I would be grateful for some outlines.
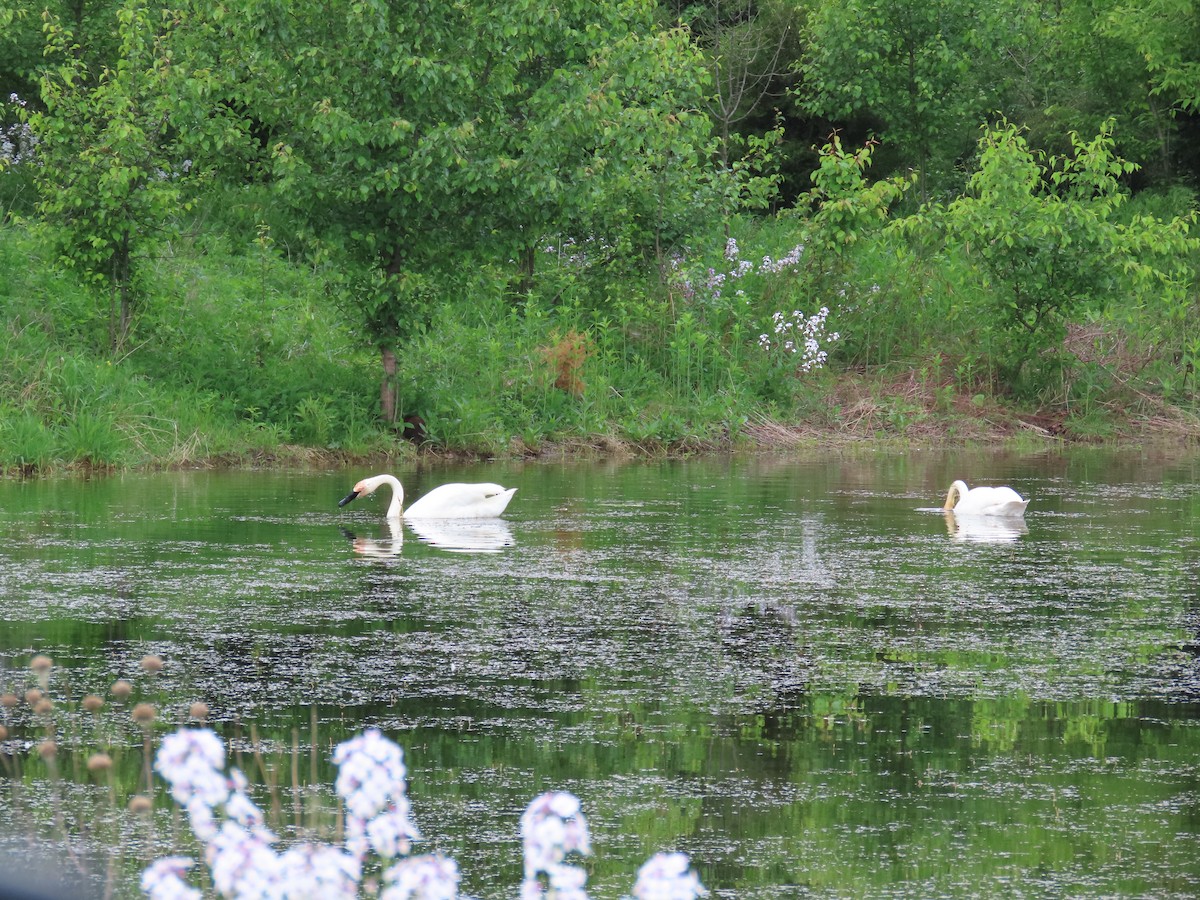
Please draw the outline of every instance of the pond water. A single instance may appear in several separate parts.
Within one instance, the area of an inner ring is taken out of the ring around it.
[[[383,521],[387,490],[339,510],[337,502],[364,472],[195,472],[0,483],[0,690],[25,690],[32,653],[53,656],[58,690],[103,692],[116,676],[134,677],[143,654],[159,653],[167,665],[152,687],[165,719],[197,698],[210,705],[212,725],[234,741],[253,733],[264,748],[296,752],[315,782],[332,782],[329,747],[373,724],[405,748],[421,851],[439,850],[459,860],[465,893],[482,898],[513,897],[521,877],[518,817],[530,798],[550,788],[577,793],[591,826],[590,896],[615,899],[628,893],[640,863],[658,850],[685,850],[714,897],[1198,896],[1200,883],[1200,460],[1106,451],[989,454],[964,452],[726,457],[690,461],[514,463],[397,472],[411,498],[446,480],[488,480],[520,488],[503,521],[392,532]],[[949,522],[938,507],[952,479],[1010,485],[1032,499],[1022,527]]]

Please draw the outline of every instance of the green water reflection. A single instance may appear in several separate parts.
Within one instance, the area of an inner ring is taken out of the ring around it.
[[[716,897],[1194,896],[1200,892],[1200,639],[1197,460],[1094,451],[1033,456],[935,453],[643,463],[510,464],[400,473],[412,495],[444,480],[490,480],[520,487],[500,532],[423,536],[408,525],[395,535],[382,523],[385,495],[339,511],[335,503],[362,473],[198,472],[0,485],[0,689],[24,688],[33,652],[55,657],[59,692],[103,689],[153,651],[169,664],[147,692],[168,711],[202,698],[229,737],[254,726],[268,745],[316,758],[315,781],[331,782],[328,747],[372,723],[407,748],[415,817],[434,848],[456,856],[472,896],[511,896],[520,877],[517,819],[527,800],[550,787],[576,791],[593,826],[592,896],[622,897],[642,860],[659,849],[685,849]],[[952,478],[1011,484],[1032,499],[1024,527],[963,531],[937,509]],[[32,734],[36,723],[14,711],[11,726]],[[123,763],[136,780],[138,755]]]

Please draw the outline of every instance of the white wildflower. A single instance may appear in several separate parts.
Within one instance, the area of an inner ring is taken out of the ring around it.
[[[149,865],[143,872],[140,881],[141,889],[153,900],[201,900],[203,893],[184,882],[184,875],[194,864],[193,860],[180,856],[173,856],[158,859]]]
[[[351,900],[358,897],[358,890],[362,872],[359,860],[343,850],[327,845],[305,843],[295,846],[283,853],[280,858],[281,882],[288,887],[286,896],[290,899],[301,897],[310,897],[314,900]]]
[[[681,852],[659,853],[649,859],[640,869],[632,894],[636,900],[693,900],[707,893],[696,873],[690,870],[688,857]]]
[[[335,748],[333,760],[340,768],[335,787],[352,815],[364,820],[369,819],[386,808],[393,797],[404,796],[406,771],[403,761],[403,752],[399,746],[382,735],[378,729],[369,729],[361,735],[342,743]]]
[[[561,900],[583,900],[586,875],[583,869],[564,864],[564,860],[569,853],[590,854],[590,837],[578,798],[569,792],[553,791],[542,794],[531,802],[521,818],[520,830],[523,839],[525,880],[522,887],[522,898],[541,896],[543,892],[539,874],[546,875],[546,895]]]
[[[386,858],[392,858],[410,853],[411,841],[421,840],[421,835],[409,817],[409,805],[406,798],[401,797],[397,802],[368,821],[365,826],[365,831],[370,847],[379,855]]]
[[[453,900],[457,897],[460,878],[457,864],[453,859],[439,855],[427,855],[418,857],[411,857],[400,861],[385,872],[386,886],[381,893],[381,900]]]
[[[211,806],[224,802],[229,794],[229,784],[222,771],[225,761],[225,748],[219,737],[210,729],[182,729],[164,737],[155,759],[154,768],[170,784],[172,797],[181,805],[187,806],[194,797]]]
[[[216,836],[206,844],[206,856],[217,891],[227,896],[243,898],[268,896],[278,891],[283,872],[280,858],[270,846],[269,835],[265,830],[249,830],[231,820],[226,820],[221,826]]]

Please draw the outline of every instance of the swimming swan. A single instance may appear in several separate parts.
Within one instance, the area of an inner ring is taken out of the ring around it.
[[[370,494],[385,484],[392,488],[392,498],[386,514],[389,520],[398,520],[402,515],[407,518],[493,518],[501,515],[517,489],[507,489],[494,483],[448,483],[431,490],[402,512],[404,492],[400,481],[390,474],[381,474],[358,481],[350,493],[339,502],[339,507],[345,506],[361,494]]]
[[[982,486],[971,489],[962,480],[957,480],[949,487],[943,509],[952,510],[955,514],[1001,516],[1017,517],[1022,516],[1029,502],[1008,486],[994,487]]]

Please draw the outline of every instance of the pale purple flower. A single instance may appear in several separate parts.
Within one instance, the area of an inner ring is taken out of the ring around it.
[[[709,268],[705,285],[710,294],[710,299],[715,300],[720,298],[721,290],[726,278],[726,274]]]
[[[231,793],[225,805],[225,810],[228,816],[247,828],[264,825],[265,817],[262,811],[240,788]]]
[[[693,900],[707,893],[696,873],[690,870],[688,856],[678,852],[662,852],[652,857],[640,868],[632,894],[636,900]]]
[[[364,820],[369,819],[387,807],[392,798],[404,796],[406,772],[402,749],[373,728],[360,735],[338,745],[335,749],[332,760],[340,767],[335,787],[351,814]]]
[[[193,833],[200,841],[207,842],[216,836],[219,828],[213,806],[206,802],[201,797],[193,797],[184,806],[189,818],[189,822]]]
[[[410,808],[406,797],[402,796],[390,807],[366,822],[365,831],[369,846],[379,855],[386,858],[392,858],[409,853],[412,841],[421,839],[421,835],[410,819]]]
[[[524,847],[524,867],[525,877],[522,887],[522,898],[546,896],[564,900],[583,900],[586,874],[582,869],[563,863],[569,853],[590,854],[590,840],[587,826],[578,798],[569,792],[553,791],[542,794],[531,802],[522,816],[520,826]],[[538,875],[546,875],[545,890]]]
[[[452,859],[438,854],[403,859],[385,871],[386,886],[381,893],[381,900],[453,900],[457,897],[460,878],[457,863]]]
[[[823,367],[828,359],[828,353],[822,346],[822,342],[833,343],[840,339],[839,332],[827,333],[825,329],[829,311],[827,307],[822,307],[814,315],[805,317],[800,310],[794,310],[788,315],[782,312],[775,312],[772,316],[775,335],[781,336],[776,341],[766,334],[759,335],[758,345],[767,352],[777,348],[785,354],[802,353],[799,370],[806,373]]]
[[[736,260],[739,255],[739,250],[737,242],[733,237],[729,237],[726,242],[726,245],[724,253],[726,259],[730,261]]]
[[[795,269],[800,263],[804,250],[804,245],[800,244],[795,246],[783,257],[777,260],[772,259],[769,255],[764,255],[759,267],[760,274],[778,274],[791,269]]]
[[[213,883],[218,892],[228,897],[245,898],[264,898],[277,895],[282,882],[283,868],[280,858],[270,846],[272,835],[264,829],[250,830],[231,820],[225,820],[216,835],[206,845],[206,857],[212,876]]]
[[[410,807],[406,794],[406,774],[402,749],[376,729],[369,729],[361,735],[339,745],[334,752],[334,761],[340,766],[335,788],[347,806],[346,843],[347,850],[361,860],[370,849],[386,859],[410,852],[411,841],[421,839],[420,832],[410,818]]]
[[[280,856],[281,883],[286,886],[287,898],[311,897],[315,900],[351,900],[358,897],[359,882],[362,874],[360,861],[349,853],[328,845],[306,843],[292,847]]]
[[[222,771],[225,763],[225,748],[219,737],[210,729],[182,729],[164,737],[155,758],[154,768],[170,784],[172,797],[181,805],[186,806],[194,797],[211,806],[224,802],[229,794],[229,784]]]
[[[141,889],[153,900],[201,900],[203,894],[183,881],[186,871],[194,865],[194,861],[186,857],[173,856],[157,859],[143,871],[140,881]]]

